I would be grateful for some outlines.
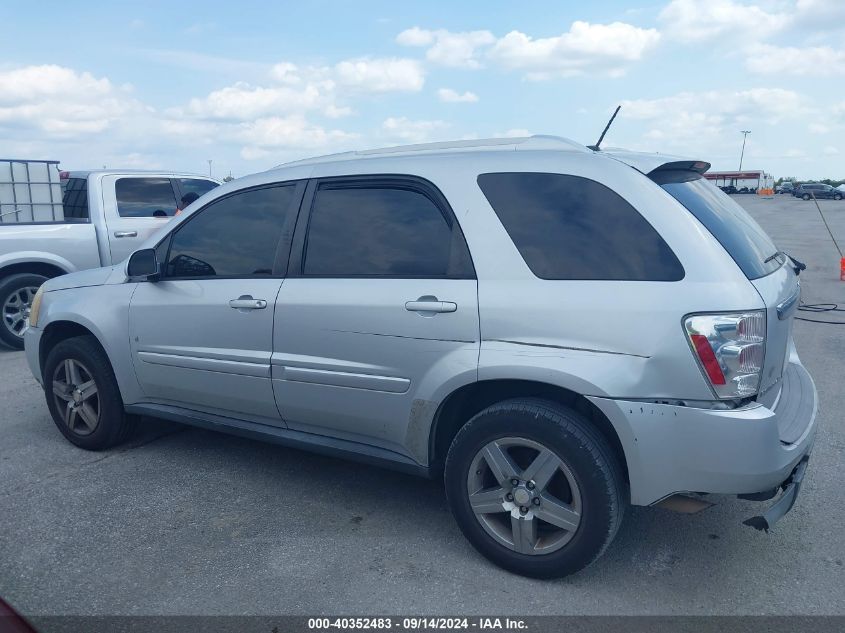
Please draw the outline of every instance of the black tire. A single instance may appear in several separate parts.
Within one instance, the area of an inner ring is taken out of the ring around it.
[[[458,432],[448,452],[444,475],[447,496],[453,514],[464,535],[479,552],[500,567],[521,575],[540,578],[562,577],[579,571],[601,556],[614,538],[621,524],[628,501],[628,491],[622,468],[607,441],[587,419],[570,409],[549,401],[531,398],[518,398],[495,404],[478,413]],[[492,440],[514,436],[538,443],[551,450],[570,470],[580,490],[581,504],[580,522],[571,539],[559,549],[547,554],[522,554],[498,542],[485,531],[470,505],[467,483],[474,457]]]
[[[79,336],[61,341],[48,353],[43,372],[47,404],[55,424],[68,441],[83,449],[95,451],[108,449],[126,440],[134,429],[136,420],[125,412],[121,395],[109,359],[94,336]],[[60,408],[53,390],[53,379],[60,364],[67,360],[75,361],[81,364],[96,384],[98,421],[94,429],[84,433],[78,432],[69,427],[64,418],[64,407]]]
[[[9,347],[20,350],[24,349],[24,338],[12,331],[12,320],[12,316],[7,313],[6,306],[17,294],[28,288],[39,288],[48,278],[44,276],[30,273],[19,273],[7,277],[0,282],[0,309],[2,309],[2,323],[0,323],[0,340]]]
[[[843,196],[839,194],[834,194],[833,199],[836,200],[841,200]]]
[[[804,195],[803,193],[802,199],[805,201],[809,201],[811,197],[810,195],[805,193]]]

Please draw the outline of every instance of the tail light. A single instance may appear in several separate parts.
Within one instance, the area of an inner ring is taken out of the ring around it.
[[[750,311],[741,313],[721,314],[700,314],[686,318],[684,324],[691,347],[701,368],[718,398],[723,399],[745,398],[756,394],[759,388],[765,353],[766,320],[764,311]]]

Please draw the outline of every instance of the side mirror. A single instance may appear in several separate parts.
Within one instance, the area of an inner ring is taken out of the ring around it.
[[[136,251],[130,256],[127,266],[127,275],[131,278],[141,278],[150,281],[156,281],[159,277],[160,273],[160,269],[155,249],[150,248]]]

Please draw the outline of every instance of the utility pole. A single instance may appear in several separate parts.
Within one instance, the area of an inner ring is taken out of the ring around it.
[[[744,155],[744,150],[746,142],[747,135],[752,131],[749,130],[744,130],[740,132],[743,134],[743,141],[741,154],[739,166],[739,170],[737,171],[741,171],[742,167],[742,163]]]
[[[211,177],[212,173],[212,159],[208,159],[207,161],[209,166],[209,177]]]

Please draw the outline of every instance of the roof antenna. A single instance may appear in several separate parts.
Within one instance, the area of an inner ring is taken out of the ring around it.
[[[595,145],[587,146],[590,149],[594,151],[600,151],[599,147],[605,136],[608,130],[612,124],[618,113],[621,108],[621,105],[619,105],[614,112],[603,131],[596,144]]]

